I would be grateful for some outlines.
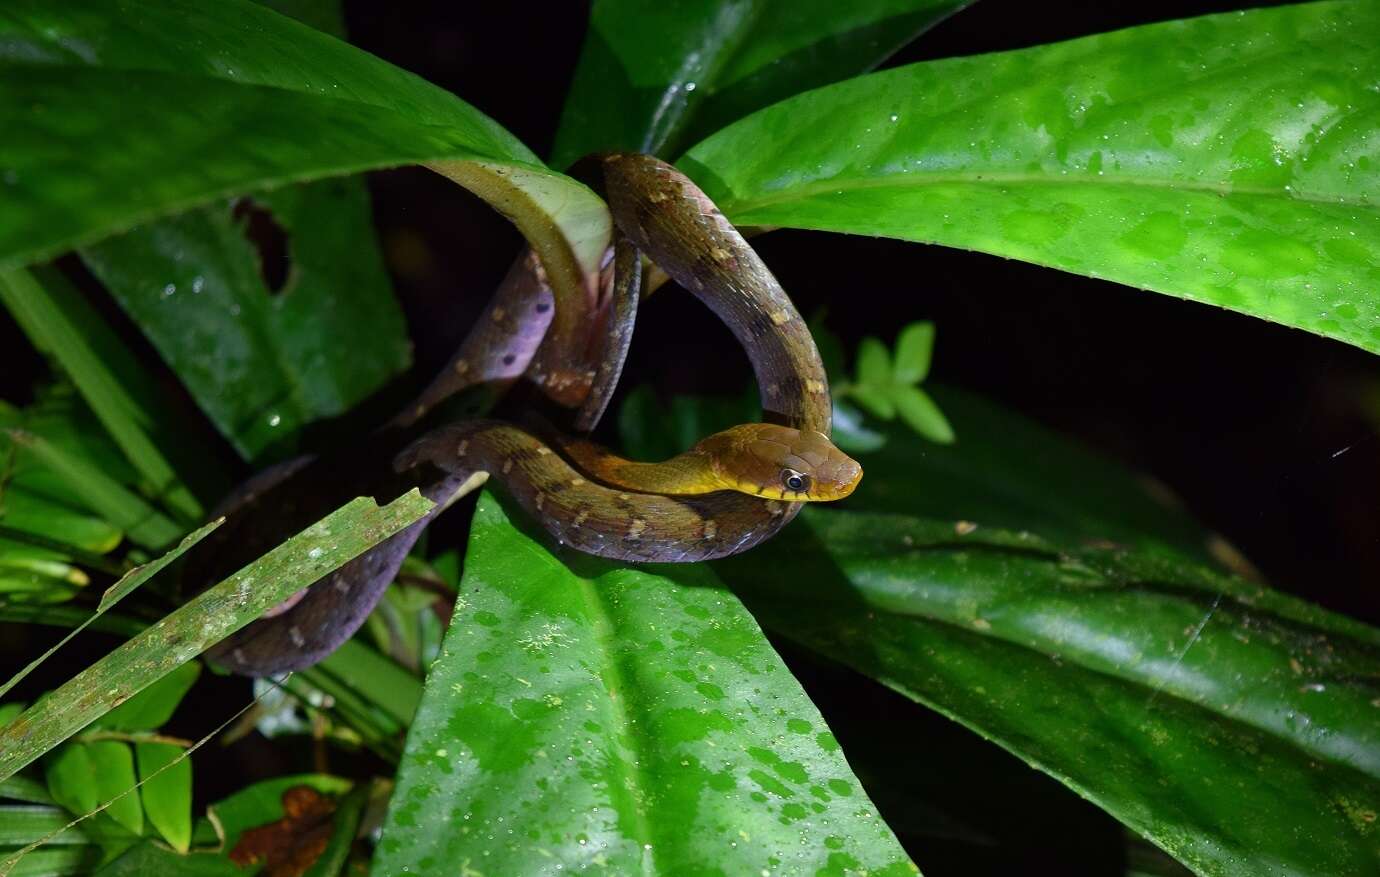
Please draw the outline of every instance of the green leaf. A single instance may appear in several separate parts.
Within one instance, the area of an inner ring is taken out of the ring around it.
[[[82,846],[96,843],[111,836],[128,838],[128,833],[108,822],[88,820],[70,828],[66,828],[73,820],[72,814],[62,808],[51,806],[10,806],[0,807],[0,847],[11,847],[24,845],[56,833],[46,844],[53,846]]]
[[[13,0],[0,18],[0,128],[13,134],[0,142],[6,209],[0,216],[0,267],[11,267],[52,256],[162,216],[233,194],[400,164],[423,164],[479,194],[513,220],[539,253],[552,284],[576,294],[597,271],[610,231],[607,209],[587,187],[541,166],[536,157],[496,123],[452,95],[341,41],[244,0],[205,4],[189,0],[147,0],[136,15],[120,15],[102,0],[74,0],[57,5],[37,0]]]
[[[92,812],[99,803],[99,795],[89,748],[80,744],[71,744],[59,747],[44,763],[44,776],[50,793],[55,801],[74,815],[84,815]]]
[[[908,324],[899,334],[896,343],[895,358],[892,380],[896,383],[904,385],[913,385],[923,382],[928,375],[935,338],[935,325],[927,321]]]
[[[1380,794],[1380,727],[1372,717],[1380,690],[1380,632],[1262,588],[1163,557],[1048,543],[1026,533],[955,527],[952,521],[808,509],[797,524],[766,545],[716,566],[765,624],[950,716],[1064,782],[1204,875],[1370,874],[1380,861],[1373,825]]]
[[[939,243],[1024,260],[1228,308],[1380,352],[1380,300],[1369,292],[1380,278],[1380,159],[1374,133],[1380,126],[1380,92],[1374,88],[1375,45],[1380,38],[1380,5],[1359,0],[1295,5],[1158,24],[1017,51],[922,63],[858,78],[793,98],[756,113],[694,147],[681,164],[736,224],[817,229]]]
[[[247,872],[229,860],[223,852],[198,851],[183,855],[149,840],[145,840],[94,872],[99,877],[243,877]]]
[[[891,384],[893,370],[890,353],[883,342],[878,338],[869,336],[862,339],[858,347],[856,369],[858,383],[881,387]]]
[[[343,413],[410,364],[406,328],[373,238],[368,196],[360,179],[341,179],[258,194],[251,199],[220,203],[133,230],[84,250],[82,258],[146,335],[223,435],[247,458],[256,458],[273,445],[278,452],[307,423]],[[236,207],[247,203],[269,214],[286,235],[288,274],[284,288],[271,293],[260,273],[259,256],[247,235],[249,219]]]
[[[584,45],[557,136],[552,165],[563,168],[588,153],[612,148],[670,155],[725,124],[790,95],[867,70],[970,0],[855,0],[846,4],[822,0],[753,0],[746,2],[653,3],[646,0],[601,0],[594,5]]]
[[[159,548],[170,544],[183,533],[181,527],[95,465],[91,460],[77,456],[37,435],[12,429],[8,438],[46,466],[90,508],[127,533],[131,540],[144,547]]]
[[[433,505],[414,490],[380,509],[371,499],[358,498],[201,594],[87,668],[0,731],[0,780],[7,778],[57,744],[283,600],[422,517]]]
[[[69,375],[82,396],[143,480],[147,496],[162,504],[188,522],[203,517],[201,505],[181,481],[164,451],[159,448],[152,435],[175,433],[168,414],[159,402],[158,390],[114,332],[69,282],[53,269],[34,272],[17,269],[0,272],[0,302],[10,311],[35,347],[55,358]]]
[[[143,829],[143,813],[139,795],[135,788],[137,784],[133,753],[129,744],[121,741],[101,740],[82,744],[88,751],[94,774],[98,799],[103,804],[110,802],[103,812],[134,834],[140,834]]]
[[[915,386],[893,385],[890,389],[890,395],[902,420],[920,435],[929,440],[941,444],[950,444],[954,442],[955,436],[951,426],[940,409],[926,393]]]
[[[497,874],[551,873],[597,866],[612,873],[689,874],[711,868],[726,874],[795,873],[904,875],[915,871],[849,770],[832,735],[748,616],[703,566],[625,568],[574,555],[563,562],[513,526],[488,494],[481,498],[472,528],[461,598],[411,732],[373,868],[379,874],[428,873],[442,863]]]
[[[354,690],[367,701],[383,709],[404,728],[412,721],[422,697],[422,684],[417,678],[394,662],[358,640],[352,638],[320,663],[318,668]]]
[[[889,391],[890,387],[884,385],[879,387],[871,384],[854,384],[848,388],[848,397],[869,413],[883,420],[892,420],[896,415],[896,404]]]
[[[70,847],[50,850],[43,850],[30,854],[15,867],[8,872],[7,877],[56,877],[90,873],[90,869],[98,863],[101,857],[100,851],[90,847]]]
[[[176,668],[123,703],[105,714],[98,722],[101,727],[124,731],[157,730],[168,721],[183,697],[199,676],[201,668],[198,663],[187,663]]]
[[[192,762],[183,748],[172,744],[139,742],[134,745],[140,780],[139,795],[150,822],[163,838],[180,853],[186,853],[190,845],[192,806]]]
[[[45,785],[27,777],[14,776],[0,784],[0,798],[16,800],[37,804],[52,805],[54,802]],[[23,709],[21,704],[0,705],[0,727],[7,723]],[[14,711],[7,710],[8,707],[20,707]]]
[[[219,520],[206,525],[185,537],[176,548],[150,563],[139,566],[127,573],[104,593],[95,612],[73,627],[71,632],[0,687],[0,697],[4,694],[88,626],[96,622],[113,606],[178,558],[221,524]]]

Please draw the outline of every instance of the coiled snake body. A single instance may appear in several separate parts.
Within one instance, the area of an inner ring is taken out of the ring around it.
[[[673,167],[646,155],[613,154],[602,157],[604,187],[621,239],[616,246],[615,285],[635,306],[640,251],[723,319],[748,354],[756,376],[766,423],[743,425],[706,438],[688,452],[662,464],[634,463],[578,438],[548,437],[504,421],[469,420],[430,431],[394,458],[395,480],[377,474],[378,492],[395,493],[414,483],[440,504],[485,472],[558,542],[588,553],[618,560],[672,562],[712,559],[743,551],[772,536],[795,516],[802,502],[846,497],[861,476],[861,467],[829,443],[831,405],[825,373],[816,348],[801,316],[759,257],[703,193]],[[361,624],[424,527],[425,519],[322,580],[273,617],[252,624],[215,648],[215,658],[237,672],[260,676],[308,666],[328,654]],[[414,420],[439,399],[464,386],[490,379],[511,380],[533,355],[549,317],[549,292],[530,281],[507,284],[510,300],[489,310],[530,313],[533,324],[505,334],[484,323],[478,343],[472,336],[442,378],[432,384],[407,420]],[[597,378],[578,422],[587,427],[601,414],[625,351],[631,316],[624,311],[624,324],[611,327],[604,357],[588,371]]]

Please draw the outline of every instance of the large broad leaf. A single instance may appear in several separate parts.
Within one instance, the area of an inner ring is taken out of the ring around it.
[[[42,0],[16,0],[0,8],[0,127],[8,133],[0,143],[0,267],[40,259],[166,214],[238,192],[398,164],[423,163],[477,192],[514,220],[540,254],[552,284],[581,292],[602,255],[608,239],[608,211],[587,188],[540,165],[536,158],[501,127],[454,96],[314,29],[244,0],[208,4],[187,0],[149,0],[126,8],[97,0],[49,3]]]
[[[1380,279],[1380,91],[1374,86],[1380,40],[1380,6],[1360,0],[1284,7],[1160,24],[1020,51],[925,63],[866,76],[791,99],[748,117],[695,147],[681,163],[737,224],[820,229],[942,243],[1021,259],[1233,309],[1380,352],[1380,305],[1372,291]]]
[[[485,873],[516,875],[598,868],[621,874],[912,874],[912,867],[856,782],[824,723],[746,613],[705,568],[626,569],[574,555],[565,563],[509,523],[499,505],[486,496],[476,512],[459,603],[439,660],[428,676],[423,702],[411,732],[372,873],[383,875],[475,868]]]
[[[224,202],[133,230],[83,251],[83,258],[148,337],[220,431],[247,457],[255,457],[272,444],[277,451],[304,423],[342,413],[407,366],[411,358],[406,330],[373,236],[368,195],[361,178],[330,180],[256,195],[252,201]],[[333,2],[292,3],[294,16],[334,36],[344,35],[337,4]]]
[[[1204,875],[1363,874],[1380,868],[1380,839],[1373,830],[1380,794],[1380,725],[1373,717],[1380,692],[1380,633],[1253,585],[1219,578],[1198,569],[1110,550],[1057,547],[1024,533],[955,530],[954,523],[902,516],[818,510],[771,543],[716,567],[766,626],[867,674],[961,722],[1078,791]]]
[[[866,71],[919,34],[971,0],[870,0],[840,3],[829,0],[700,0],[686,4],[637,0],[600,0],[593,8],[583,50],[557,136],[552,164],[563,168],[590,151],[620,149],[671,155],[729,122],[793,94]]]

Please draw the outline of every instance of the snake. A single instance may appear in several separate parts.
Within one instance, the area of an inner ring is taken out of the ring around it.
[[[721,317],[748,355],[759,387],[764,423],[742,424],[704,438],[687,451],[659,464],[627,460],[581,436],[503,420],[471,418],[432,429],[392,454],[392,469],[364,465],[388,451],[444,399],[477,382],[510,383],[538,362],[554,302],[534,255],[521,257],[478,322],[444,370],[411,406],[347,457],[292,463],[252,480],[223,506],[234,510],[270,512],[279,526],[311,524],[310,509],[328,505],[297,500],[318,491],[337,499],[363,491],[386,497],[415,486],[438,505],[426,517],[338,570],[213,648],[212,659],[243,675],[264,676],[309,666],[329,654],[361,625],[426,525],[462,491],[488,477],[559,545],[626,562],[692,562],[734,555],[767,540],[793,519],[805,502],[841,500],[857,486],[862,468],[829,441],[831,404],[824,367],[805,322],[771,272],[738,231],[699,188],[671,164],[631,152],[600,155],[602,186],[618,231],[607,265],[608,309],[589,343],[590,366],[581,394],[563,384],[547,394],[577,403],[576,429],[586,430],[599,420],[617,381],[627,349],[645,257]],[[229,531],[241,555],[273,543],[260,526],[257,539]],[[354,481],[339,476],[353,466],[370,475]]]

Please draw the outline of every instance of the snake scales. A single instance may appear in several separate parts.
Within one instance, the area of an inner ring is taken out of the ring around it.
[[[542,351],[553,308],[585,304],[554,301],[531,254],[519,261],[446,370],[391,425],[340,454],[290,463],[261,473],[222,505],[236,512],[192,579],[209,583],[360,491],[387,499],[415,485],[439,505],[430,515],[330,575],[212,649],[212,658],[241,674],[261,676],[307,667],[329,654],[361,625],[426,525],[476,473],[486,473],[558,542],[591,554],[627,561],[696,562],[746,550],[775,534],[796,515],[802,501],[835,499],[848,494],[861,476],[861,468],[829,443],[831,405],[825,372],[805,322],[762,261],[704,194],[673,167],[646,155],[612,154],[601,158],[603,186],[619,233],[610,266],[612,294],[583,355],[591,360],[582,380],[543,381],[541,362],[571,361],[570,350]],[[576,427],[587,430],[598,420],[621,371],[642,276],[639,251],[708,306],[724,321],[748,354],[757,379],[766,423],[743,425],[704,439],[688,452],[659,465],[626,461],[590,442],[492,420],[468,420],[431,430],[397,452],[410,428],[442,401],[476,382],[504,385],[526,372],[555,399],[580,406]],[[392,471],[376,464],[392,457]]]

